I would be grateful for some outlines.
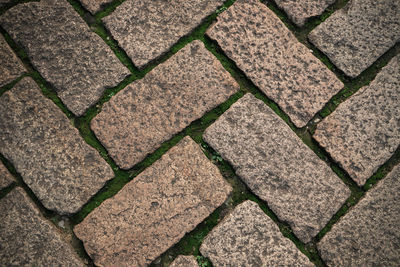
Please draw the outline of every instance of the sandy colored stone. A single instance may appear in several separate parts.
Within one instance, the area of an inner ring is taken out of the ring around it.
[[[15,54],[11,49],[2,35],[0,35],[0,74],[1,72],[0,79],[0,87],[5,85],[15,79],[21,75],[25,72],[25,70],[21,62],[17,57]]]
[[[193,121],[200,118],[206,113],[225,101],[238,90],[239,86],[213,55],[205,49],[204,45],[199,41],[194,41],[181,50],[171,58],[148,73],[143,79],[133,82],[104,105],[102,112],[92,120],[91,127],[110,155],[121,168],[128,169],[145,158],[148,154],[153,152],[163,143],[185,128]]]
[[[181,38],[189,34],[208,16],[217,10],[217,8],[223,4],[225,0],[194,0],[190,1],[184,0],[157,1],[151,0],[128,0],[123,3],[110,15],[102,19],[105,25],[136,66],[140,68],[165,53]]]
[[[1,216],[0,225],[0,266],[85,266],[70,246],[62,237],[54,225],[44,219],[24,191],[19,188],[15,188],[3,198],[0,201],[0,212]]]
[[[114,0],[80,0],[80,1],[85,8],[93,14],[94,14],[100,11],[104,5],[111,3]]]
[[[199,267],[199,265],[196,260],[194,256],[186,256],[180,255],[168,266],[171,267]]]
[[[328,56],[331,61],[348,76],[353,77],[357,76],[372,64],[382,55],[393,46],[400,41],[400,1],[396,0],[383,0],[379,1],[371,0],[351,0],[345,7],[337,11],[333,14],[324,22],[314,29],[308,36],[309,40],[319,49]]]
[[[82,240],[86,250],[97,266],[146,266],[181,239],[188,232],[192,230],[226,200],[231,188],[221,175],[217,167],[210,162],[195,142],[187,136],[158,160],[127,184],[113,197],[105,201],[85,218],[79,225],[75,226],[74,231],[78,238]]]
[[[319,124],[313,137],[327,150],[334,160],[338,162],[360,186],[364,185],[367,179],[371,177],[383,163],[385,163],[394,153],[397,148],[400,144],[400,54],[389,62],[369,85],[362,88],[354,95],[338,106],[336,110]]]
[[[0,17],[0,24],[25,51],[33,65],[40,73],[56,90],[58,95],[67,107],[77,116],[83,115],[86,109],[98,101],[106,88],[114,87],[128,75],[129,71],[117,58],[112,51],[97,34],[91,31],[85,22],[68,2],[64,0],[43,0],[39,2],[31,2],[18,5],[10,9]]]
[[[221,48],[254,83],[270,98],[276,102],[298,127],[302,127],[325,105],[327,101],[344,86],[337,78],[321,61],[314,57],[310,50],[300,43],[273,12],[258,0],[239,0],[227,10],[217,17],[217,22],[207,30],[207,35],[218,42]]]
[[[254,193],[267,202],[269,206],[281,220],[287,222],[292,228],[297,237],[305,243],[309,242],[326,224],[344,203],[350,194],[350,191],[334,173],[311,149],[306,146],[281,118],[276,115],[267,105],[250,94],[247,94],[228,109],[216,122],[206,129],[203,138],[208,143],[225,159],[234,167],[235,171]]]
[[[62,214],[68,214],[77,212],[105,183],[114,176],[112,169],[99,154],[96,150],[85,143],[79,132],[71,123],[62,111],[50,100],[43,96],[39,88],[31,78],[24,78],[11,89],[3,94],[0,98],[0,153],[7,157],[27,184],[46,208]]]
[[[215,267],[224,266],[314,266],[305,255],[301,253],[293,243],[282,235],[278,227],[259,207],[256,203],[248,200],[243,203],[238,205],[231,214],[230,214],[209,233],[204,240],[200,248],[201,254],[210,259]]]
[[[11,185],[14,181],[14,178],[13,180],[12,176],[4,165],[0,161],[0,190],[7,187],[7,186]]]
[[[328,266],[400,266],[400,175],[400,166],[398,165],[381,181],[376,186],[366,193],[365,197],[343,217],[333,227],[322,239],[318,245],[322,257]]]

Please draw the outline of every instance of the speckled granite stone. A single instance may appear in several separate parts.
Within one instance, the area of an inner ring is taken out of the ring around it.
[[[297,237],[304,242],[309,242],[325,225],[343,204],[351,192],[326,164],[304,144],[282,119],[277,116],[267,105],[250,94],[247,94],[228,109],[216,122],[206,129],[203,138],[208,143],[225,159],[234,167],[235,171],[254,193],[267,202],[269,206],[281,220],[287,222],[292,228]]]
[[[210,162],[195,142],[187,136],[158,160],[136,177],[113,197],[105,201],[85,218],[79,225],[75,226],[74,231],[78,238],[82,240],[86,250],[97,266],[146,266],[181,239],[188,232],[192,230],[226,200],[232,188],[223,179],[217,167]]]
[[[311,42],[330,58],[333,63],[347,75],[351,77],[356,77],[373,63],[390,48],[400,41],[400,1],[396,0],[384,0],[380,1],[370,0],[351,0],[345,7],[337,11],[310,33],[308,37]]]
[[[194,256],[186,256],[180,255],[168,266],[171,267],[199,267],[199,265],[196,260]]]
[[[393,154],[400,144],[400,54],[389,62],[369,85],[362,88],[354,95],[338,106],[338,108],[318,125],[314,137],[330,154],[334,160],[340,164],[360,186],[364,185],[367,179],[371,177],[383,163],[387,161]]]
[[[80,1],[85,8],[93,14],[94,14],[100,11],[104,5],[111,3],[114,0],[80,0]]]
[[[24,181],[32,190],[45,207],[61,214],[75,213],[103,186],[105,182],[113,177],[113,172],[110,166],[100,156],[97,151],[85,143],[79,132],[71,123],[62,111],[50,100],[43,96],[39,88],[31,78],[24,78],[10,90],[3,94],[0,98],[0,153],[10,160],[22,177]]]
[[[160,1],[148,0],[128,0],[122,4],[110,15],[102,19],[105,25],[136,66],[141,68],[150,61],[155,59],[165,53],[182,37],[193,31],[205,18],[213,13],[220,6],[224,3],[224,0],[194,0],[190,1],[184,0]]]
[[[0,266],[85,266],[72,249],[57,231],[56,227],[42,217],[39,211],[21,188],[15,188],[3,198],[0,201],[0,212],[1,216],[0,225]]]
[[[270,98],[278,104],[298,127],[302,127],[324,106],[326,102],[342,88],[343,84],[327,68],[322,62],[313,56],[309,49],[299,42],[274,13],[262,3],[257,0],[239,0],[227,10],[218,16],[216,23],[208,29],[207,35],[216,41],[224,51],[251,80]]]
[[[2,35],[0,35],[0,87],[5,85],[15,79],[21,75],[25,72],[25,70],[21,62],[14,53],[9,46]]]
[[[129,74],[129,70],[122,64],[99,36],[90,30],[88,26],[70,4],[64,0],[43,0],[39,2],[31,2],[18,5],[10,9],[0,17],[0,24],[23,49],[27,54],[33,65],[47,81],[51,83],[57,91],[58,95],[64,103],[75,115],[79,116],[83,114],[87,108],[97,102],[106,88],[115,86]]]
[[[12,183],[14,182],[14,180],[9,172],[3,164],[3,163],[0,162],[0,190],[8,186]]]
[[[213,55],[205,49],[204,45],[199,41],[194,41],[181,50],[171,58],[148,73],[143,79],[133,82],[104,105],[102,112],[92,120],[91,127],[110,155],[121,168],[128,169],[145,158],[147,154],[154,152],[160,145],[188,126],[193,121],[200,118],[206,113],[225,101],[238,90],[239,86]]]

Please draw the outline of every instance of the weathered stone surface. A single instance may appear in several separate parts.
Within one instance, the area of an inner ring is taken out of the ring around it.
[[[364,198],[352,209],[326,234],[318,245],[322,257],[329,266],[400,266],[400,176],[400,166],[396,166],[388,175],[366,194]]]
[[[113,172],[111,168],[100,156],[97,151],[84,142],[77,129],[73,127],[65,115],[53,102],[42,95],[39,88],[31,78],[24,78],[10,90],[3,94],[0,98],[0,153],[10,160],[22,177],[24,181],[32,190],[46,208],[56,211],[61,214],[75,213],[103,186],[105,182],[113,177]]]
[[[247,201],[237,206],[231,214],[230,214],[206,236],[200,248],[201,255],[209,258],[215,267],[222,266],[314,266],[305,255],[301,253],[291,241],[283,236],[276,225],[258,206],[255,202],[250,201]]]
[[[115,96],[103,106],[103,111],[92,120],[91,126],[97,137],[103,144],[117,164],[122,168],[128,169],[145,158],[147,154],[153,152],[163,143],[185,128],[193,121],[201,117],[208,111],[225,101],[240,88],[235,81],[212,54],[208,52],[200,41],[195,41],[188,45],[167,61],[154,69],[142,79],[134,82]]]
[[[319,232],[342,205],[351,192],[326,164],[304,144],[282,119],[277,116],[268,106],[250,94],[248,94],[230,107],[214,124],[207,128],[203,137],[222,157],[231,163],[235,171],[254,193],[267,202],[269,206],[281,220],[289,223],[297,237],[304,242],[308,242]]]
[[[20,61],[11,49],[7,43],[2,35],[0,35],[0,74],[1,72],[0,79],[0,86],[3,86],[10,82],[21,75],[25,72],[25,70],[21,62]]]
[[[343,8],[337,11],[310,33],[308,37],[310,41],[329,57],[332,62],[347,75],[351,77],[356,77],[367,68],[397,42],[400,41],[400,1],[396,0],[385,0],[381,1],[367,0],[352,0]]]
[[[217,17],[217,21],[207,32],[208,36],[217,41],[228,57],[234,60],[239,68],[270,98],[276,102],[290,117],[293,122],[299,127],[303,126],[324,106],[327,101],[343,87],[342,83],[302,44],[298,42],[294,35],[290,32],[277,16],[262,3],[257,0],[239,0],[227,10]]]
[[[0,162],[0,190],[10,185],[14,180],[9,172],[4,165]]]
[[[360,89],[358,92],[349,99],[338,106],[336,110],[319,124],[315,133],[314,138],[331,154],[332,158],[340,164],[360,186],[365,184],[366,180],[374,174],[380,166],[390,158],[400,144],[400,54],[389,62],[369,85]]]
[[[113,197],[105,201],[84,219],[84,221],[75,227],[74,231],[78,238],[82,240],[87,251],[97,266],[145,266],[182,238],[188,232],[192,230],[224,202],[231,190],[230,186],[224,181],[217,167],[212,164],[203,153],[198,145],[187,136],[182,141],[172,148],[151,166],[142,172]]]
[[[180,255],[168,266],[171,267],[199,267],[199,266],[194,256],[186,256]]]
[[[180,38],[188,34],[196,28],[205,18],[213,13],[220,6],[224,3],[224,0],[195,0],[189,1],[183,0],[163,1],[141,0],[128,0],[122,4],[109,16],[103,18],[103,21],[113,36],[131,59],[136,66],[140,68],[169,50]]]
[[[93,14],[94,14],[101,10],[103,6],[107,4],[112,2],[114,0],[80,0],[80,1],[85,8]]]
[[[66,242],[58,232],[56,228],[48,222],[41,216],[39,211],[30,200],[28,196],[20,188],[16,188],[0,200],[0,211],[1,215],[0,226],[0,266],[85,266],[77,256],[73,250]]]
[[[41,75],[55,87],[58,95],[65,104],[74,114],[79,116],[83,114],[87,108],[97,102],[106,88],[115,86],[130,73],[122,64],[98,35],[91,31],[87,25],[71,5],[64,0],[43,0],[39,2],[31,2],[18,5],[12,8],[0,17],[0,23],[11,36],[27,53],[34,67],[39,71]]]

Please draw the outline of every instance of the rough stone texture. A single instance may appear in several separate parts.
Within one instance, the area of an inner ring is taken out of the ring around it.
[[[4,165],[0,162],[0,190],[10,185],[14,180],[9,172]]]
[[[205,18],[213,13],[220,6],[224,3],[224,0],[193,0],[191,1],[183,0],[161,1],[147,0],[128,0],[119,6],[110,16],[103,18],[103,21],[108,29],[137,67],[141,68],[150,61],[155,59],[167,51],[182,37],[193,31]]]
[[[279,230],[278,226],[262,211],[255,202],[250,201],[246,201],[236,207],[233,212],[229,215],[206,236],[199,250],[203,256],[210,258],[214,266],[310,266],[314,266],[305,255],[301,253],[291,241],[283,236]]]
[[[180,255],[168,266],[171,267],[199,267],[199,265],[196,260],[194,256],[186,256]]]
[[[75,213],[103,186],[105,182],[113,177],[113,172],[111,168],[100,156],[97,151],[85,143],[78,131],[70,122],[63,112],[52,102],[41,94],[40,89],[31,78],[24,78],[10,90],[3,94],[0,98],[0,153],[10,160],[22,177],[24,181],[32,190],[46,208],[56,211],[61,214]]]
[[[400,144],[400,54],[389,62],[369,85],[360,89],[356,94],[346,101],[338,106],[336,110],[319,124],[315,133],[314,138],[331,154],[332,158],[340,164],[360,186],[365,184],[366,180],[372,176],[382,164],[388,160]]]
[[[80,0],[80,1],[85,8],[93,14],[94,14],[100,11],[104,5],[111,3],[114,0]]]
[[[228,57],[234,60],[239,68],[269,97],[277,103],[290,117],[293,122],[299,127],[303,126],[324,106],[327,101],[343,87],[342,83],[302,44],[298,42],[296,38],[286,27],[275,14],[262,3],[257,0],[239,0],[227,10],[217,17],[217,21],[207,32],[208,36],[217,41]]]
[[[55,87],[58,95],[65,104],[74,114],[79,116],[83,114],[87,108],[97,102],[102,95],[105,88],[116,86],[121,80],[129,74],[129,70],[122,65],[110,49],[97,34],[91,31],[71,5],[64,0],[43,0],[39,2],[32,2],[18,5],[12,8],[0,17],[0,23],[11,36],[27,53],[34,67],[39,71],[41,75]]]
[[[21,75],[25,72],[25,70],[21,62],[20,61],[11,49],[7,43],[2,35],[0,35],[0,74],[1,72],[0,79],[0,87],[5,85]]]
[[[0,200],[0,211],[1,215],[0,226],[0,266],[85,266],[79,259],[74,251],[63,239],[55,227],[48,222],[41,216],[39,211],[30,200],[28,196],[20,188],[16,188]]]
[[[347,75],[351,77],[356,77],[373,63],[390,48],[397,42],[400,41],[400,1],[396,0],[384,0],[380,1],[370,0],[352,0],[343,8],[337,11],[310,33],[308,37],[310,41],[329,57],[332,62]]]
[[[400,266],[400,176],[400,166],[396,166],[388,175],[366,194],[366,196],[352,209],[326,234],[318,245],[322,257],[329,266]]]
[[[198,145],[187,136],[182,141],[172,148],[157,161],[135,178],[113,197],[105,201],[84,219],[84,221],[75,227],[74,231],[78,238],[82,240],[87,251],[97,266],[144,266],[148,264],[177,242],[188,232],[192,230],[224,202],[231,190],[230,186],[224,181],[217,167],[212,164],[203,153]]]
[[[235,81],[212,54],[208,52],[200,41],[194,41],[181,50],[166,62],[156,67],[142,79],[134,82],[120,92],[104,105],[101,113],[92,120],[91,126],[97,137],[103,144],[117,164],[122,168],[128,169],[145,158],[147,154],[151,153],[157,149],[163,142],[168,140],[188,126],[191,122],[203,116],[206,112],[211,110],[226,100],[240,88]]]
[[[342,205],[350,194],[350,191],[325,163],[305,145],[287,125],[284,121],[275,114],[268,106],[250,94],[247,94],[222,115],[214,124],[207,128],[203,137],[222,157],[230,162],[237,173],[255,194],[267,202],[269,206],[281,220],[289,223],[297,237],[304,242],[308,242],[319,232]]]

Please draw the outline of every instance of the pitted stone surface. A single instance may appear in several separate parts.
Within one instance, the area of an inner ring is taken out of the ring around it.
[[[21,75],[25,72],[25,70],[21,62],[20,61],[11,49],[2,35],[0,35],[0,74],[1,72],[0,79],[0,87],[5,85]]]
[[[180,255],[168,266],[171,267],[199,267],[199,265],[196,260],[194,256],[186,256]]]
[[[33,65],[47,81],[51,83],[55,88],[59,97],[74,114],[79,116],[83,114],[87,108],[97,102],[106,88],[115,86],[130,73],[122,64],[98,35],[91,31],[84,21],[69,3],[64,0],[43,0],[39,2],[31,2],[17,5],[0,17],[0,23],[11,36],[27,53]]]
[[[225,101],[234,93],[239,90],[239,86],[213,55],[205,49],[204,45],[199,41],[194,41],[181,50],[171,58],[148,73],[143,79],[133,82],[104,105],[102,112],[92,120],[91,126],[97,137],[103,144],[117,164],[122,168],[128,169],[145,158],[147,154],[154,152],[160,145],[188,126],[193,121],[201,117],[206,113]]]
[[[304,242],[309,242],[325,225],[338,210],[350,194],[350,191],[326,164],[304,144],[282,119],[277,116],[267,105],[250,94],[248,94],[230,107],[214,124],[207,128],[203,137],[222,157],[231,163],[235,171],[254,193],[267,202],[269,206],[281,220],[289,223],[297,237]]]
[[[4,165],[0,162],[0,190],[8,186],[12,183],[14,182],[14,180],[9,172]]]
[[[388,175],[366,194],[364,198],[352,209],[326,234],[318,245],[322,257],[329,266],[400,266],[400,175],[400,166],[396,166]]]
[[[310,33],[308,37],[311,42],[330,58],[333,63],[346,74],[351,77],[356,77],[378,59],[382,55],[393,46],[400,41],[400,1],[396,0],[384,0],[380,1],[370,0],[351,0],[345,7],[337,11]]]
[[[247,201],[237,206],[231,214],[230,214],[207,235],[200,248],[201,255],[209,258],[215,267],[222,266],[314,266],[305,255],[301,253],[291,241],[283,236],[279,230],[278,226],[262,211],[255,202],[250,201]]]
[[[181,239],[188,232],[192,230],[226,200],[232,188],[223,179],[217,167],[210,162],[195,142],[186,136],[182,141],[172,148],[158,160],[140,174],[113,197],[105,201],[84,219],[84,221],[75,227],[74,231],[78,238],[82,240],[87,251],[97,266],[144,266],[148,264]]]
[[[339,163],[360,186],[365,184],[366,180],[372,176],[382,164],[390,158],[400,144],[400,54],[389,62],[369,85],[360,89],[356,94],[346,101],[338,106],[336,110],[319,124],[315,133],[314,137],[331,155],[333,159]]]
[[[109,16],[103,18],[103,21],[113,36],[131,59],[136,66],[140,68],[147,64],[148,62],[157,58],[168,51],[180,38],[190,33],[208,16],[215,12],[217,8],[223,4],[225,0],[193,0],[191,1],[183,0],[161,1],[147,0],[128,0],[122,4]]]
[[[101,10],[103,6],[107,4],[112,2],[114,0],[80,0],[83,6],[93,14],[94,14]]]
[[[304,45],[298,42],[296,38],[270,9],[257,0],[240,0],[217,17],[217,22],[207,31],[207,35],[217,41],[228,57],[234,60],[239,68],[269,97],[277,103],[290,117],[293,122],[299,127],[303,126],[324,106],[327,101],[344,86],[331,71],[316,58],[312,54]]]
[[[61,214],[75,213],[103,186],[105,182],[113,177],[112,169],[100,156],[97,151],[85,143],[78,131],[70,122],[63,112],[50,100],[43,96],[39,88],[31,78],[24,78],[10,90],[3,94],[0,98],[0,153],[10,160],[22,177],[25,183],[29,186],[45,207]]]
[[[66,242],[58,232],[56,228],[48,222],[41,216],[39,211],[30,200],[28,196],[20,188],[16,188],[6,195],[4,198],[0,199],[0,211],[1,215],[0,226],[0,266],[85,266],[77,256],[73,250]]]

